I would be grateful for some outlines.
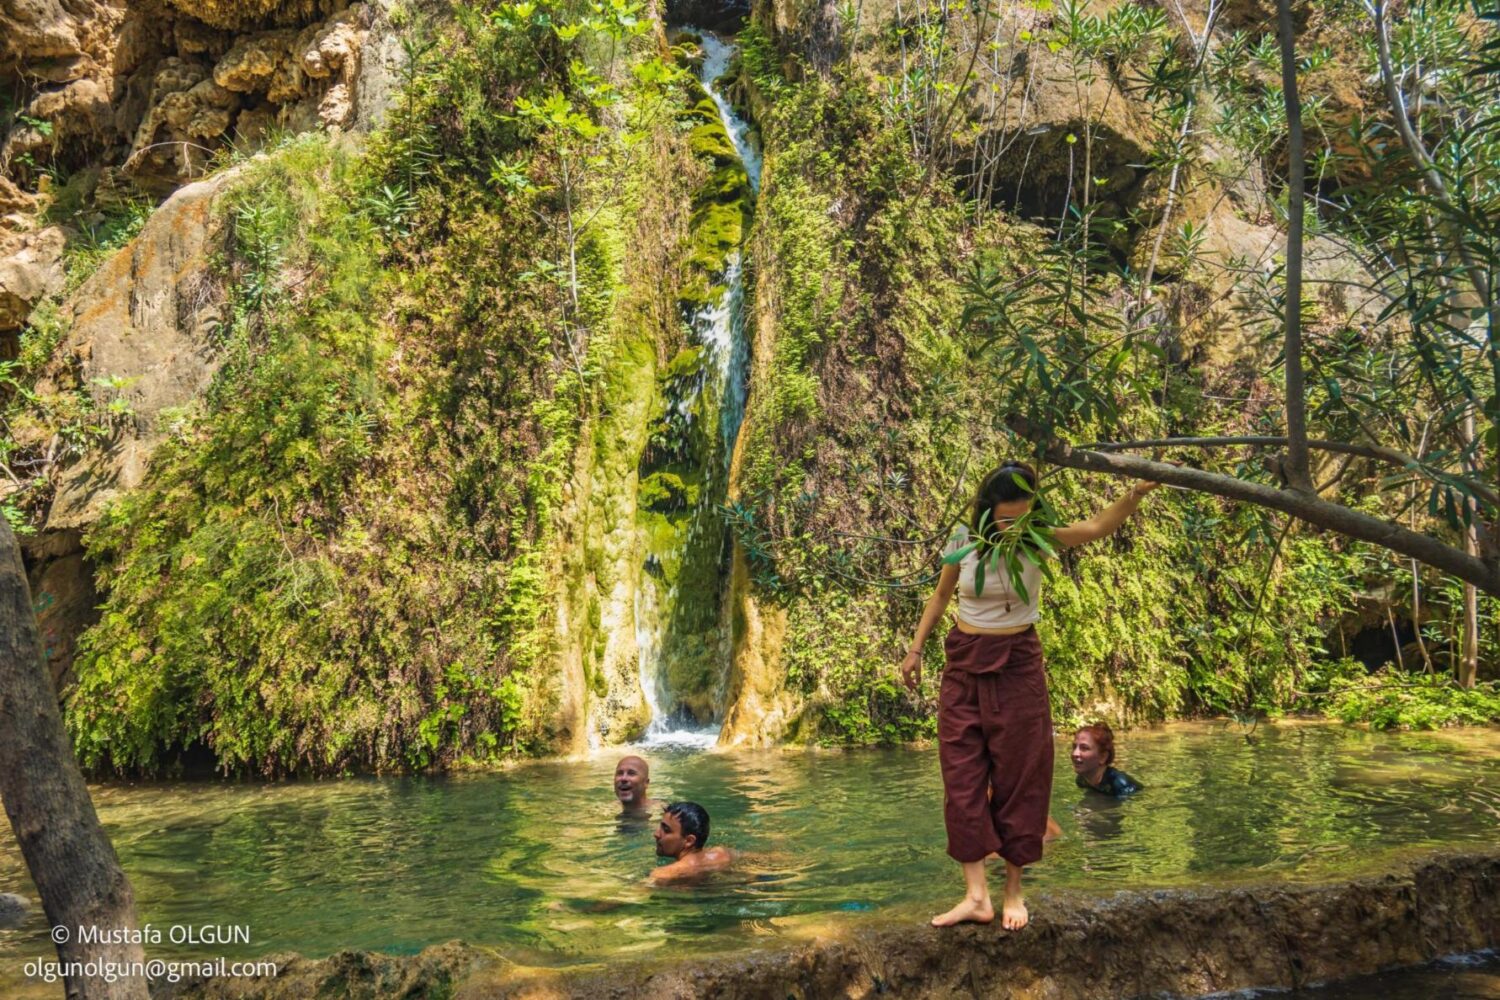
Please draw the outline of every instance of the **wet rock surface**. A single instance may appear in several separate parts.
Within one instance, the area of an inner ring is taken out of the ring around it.
[[[30,911],[30,903],[26,898],[12,893],[0,893],[0,929],[12,929],[21,925]]]
[[[62,292],[65,279],[62,259],[66,241],[64,234],[59,227],[49,227],[11,239],[0,238],[0,331],[15,330],[24,325],[35,305],[43,299]]]
[[[1147,995],[1188,997],[1251,987],[1294,988],[1493,947],[1500,936],[1500,859],[1500,852],[1427,857],[1384,876],[1317,885],[1267,885],[1196,890],[1131,891],[1100,897],[1077,893],[1038,896],[1033,902],[1033,923],[1023,932],[1008,933],[993,925],[937,930],[923,925],[830,931],[803,946],[668,964],[613,965],[607,970],[565,972],[525,969],[494,952],[453,942],[404,958],[349,951],[320,961],[282,955],[275,979],[210,980],[179,984],[155,995],[176,998],[368,998],[445,995],[461,998],[560,997],[661,998],[971,997],[1096,1000]]]
[[[748,0],[669,0],[666,7],[668,20],[674,23],[691,25],[725,33],[732,33],[741,29],[751,16],[751,6]]]

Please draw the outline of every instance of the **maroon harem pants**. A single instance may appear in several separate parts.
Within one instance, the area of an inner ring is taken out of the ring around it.
[[[939,694],[938,727],[949,855],[959,862],[979,861],[995,851],[1011,863],[1021,867],[1040,860],[1050,800],[1054,753],[1049,701],[1039,638],[1034,627],[1012,636],[974,635],[952,629],[945,640],[946,663]]]

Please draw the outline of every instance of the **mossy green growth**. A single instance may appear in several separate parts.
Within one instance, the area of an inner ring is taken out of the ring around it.
[[[687,509],[698,503],[700,484],[685,482],[677,473],[662,471],[652,473],[643,480],[639,489],[640,503],[649,509],[660,512],[667,512]]]
[[[700,203],[709,200],[715,201],[748,203],[749,179],[744,167],[739,163],[717,167],[711,175],[709,181],[698,190],[697,199]]]
[[[738,497],[730,509],[758,599],[785,609],[788,685],[806,699],[800,731],[823,743],[896,742],[929,733],[931,701],[912,697],[895,684],[895,661],[909,639],[936,577],[940,547],[983,473],[1010,453],[993,411],[995,373],[969,358],[963,333],[963,275],[981,253],[1017,276],[1032,270],[1045,233],[994,213],[977,226],[947,179],[927,179],[899,128],[879,113],[880,98],[858,77],[784,76],[774,44],[754,25],[741,35],[744,89],[756,97],[767,163],[752,242],[761,295],[775,314],[758,318],[776,337],[750,394]],[[1347,607],[1364,567],[1360,553],[1318,537],[1291,536],[1272,562],[1271,530],[1257,516],[1214,501],[1161,491],[1115,537],[1066,556],[1043,593],[1042,632],[1056,716],[1071,721],[1102,713],[1127,721],[1203,713],[1252,713],[1281,711],[1315,680],[1332,621]],[[1119,494],[1120,485],[1107,477],[1060,479],[1054,493],[1063,517],[1086,518]],[[1174,390],[1171,412],[1201,416],[1208,408]],[[931,642],[927,675],[935,678],[941,650]]]
[[[665,381],[693,379],[702,373],[704,362],[704,349],[702,345],[690,344],[684,346],[671,360],[662,372],[661,379]]]
[[[689,259],[693,266],[708,274],[722,274],[728,256],[737,250],[741,244],[747,219],[746,205],[741,199],[726,203],[718,201],[709,202],[694,210],[691,223],[692,248]]]
[[[658,596],[656,621],[638,623],[661,636],[658,672],[674,702],[668,710],[683,709],[704,722],[714,714],[724,648],[720,607],[724,524],[717,511],[724,497],[727,458],[719,431],[722,401],[716,381],[699,377],[709,359],[703,346],[690,343],[671,360],[661,378],[661,403],[654,417],[651,454],[655,463],[642,468],[639,522]],[[693,192],[687,244],[688,278],[677,294],[685,329],[691,328],[695,313],[720,303],[728,290],[725,281],[732,255],[740,254],[751,223],[753,198],[747,175],[723,125],[716,105],[699,84],[686,87],[695,104],[678,121],[691,123],[687,147],[706,169],[706,178]]]
[[[698,81],[694,80],[688,86],[695,102],[681,116],[684,121],[695,121],[705,124],[717,124],[723,132],[722,121],[717,104]],[[728,141],[727,131],[724,140]]]
[[[184,753],[206,750],[224,772],[311,773],[463,766],[552,748],[559,716],[555,660],[559,520],[592,387],[612,351],[607,338],[575,339],[607,327],[626,241],[611,205],[590,205],[589,222],[559,268],[555,238],[569,203],[554,197],[549,163],[504,111],[519,93],[544,98],[576,52],[462,12],[438,59],[428,61],[393,107],[387,128],[355,155],[318,136],[303,137],[254,162],[228,200],[236,238],[222,270],[233,296],[221,370],[205,399],[156,453],[145,484],[120,499],[86,540],[105,596],[100,623],[82,638],[66,720],[85,765],[131,772],[171,770]],[[536,173],[528,186],[494,173],[496,157]],[[624,143],[608,131],[598,138],[603,171]],[[596,669],[583,678],[597,694],[603,681]]]
[[[717,119],[713,122],[701,124],[693,128],[689,136],[690,149],[696,154],[721,162],[733,162],[738,159],[736,152],[722,124]]]
[[[1470,689],[1461,688],[1448,675],[1426,674],[1406,675],[1393,670],[1365,676],[1357,665],[1344,676],[1334,681],[1326,698],[1326,708],[1329,714],[1348,723],[1366,722],[1374,729],[1434,729],[1455,726],[1500,725],[1500,682],[1479,683]]]

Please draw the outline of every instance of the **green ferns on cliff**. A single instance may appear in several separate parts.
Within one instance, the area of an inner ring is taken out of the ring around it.
[[[206,752],[222,771],[273,773],[450,766],[551,746],[559,691],[551,660],[558,518],[579,432],[616,345],[607,334],[622,262],[630,178],[653,149],[652,136],[673,133],[678,72],[652,54],[636,7],[617,3],[601,14],[547,1],[464,11],[434,44],[410,46],[408,80],[383,129],[361,153],[306,135],[250,163],[232,195],[233,246],[222,266],[235,310],[222,332],[225,363],[204,403],[181,417],[142,487],[119,501],[87,540],[107,596],[100,623],[83,637],[66,718],[87,765],[149,772],[174,767],[183,753]]]

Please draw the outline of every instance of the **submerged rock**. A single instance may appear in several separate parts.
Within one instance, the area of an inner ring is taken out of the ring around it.
[[[24,897],[10,893],[0,893],[0,929],[12,929],[21,925],[29,914],[30,906],[29,901]]]
[[[363,998],[448,994],[472,999],[522,997],[690,998],[953,997],[983,996],[1003,1000],[1101,1000],[1148,995],[1189,996],[1257,987],[1294,988],[1489,948],[1500,942],[1500,853],[1428,857],[1387,875],[1320,885],[1272,884],[1231,888],[1126,891],[1103,897],[1072,893],[1035,897],[1031,926],[1013,934],[993,925],[938,930],[925,925],[856,930],[831,924],[812,943],[733,956],[569,972],[524,969],[495,952],[452,942],[406,958],[345,951],[323,961],[284,956],[276,978],[186,981],[166,995],[184,998]]]

